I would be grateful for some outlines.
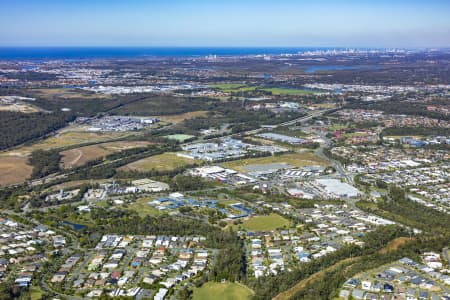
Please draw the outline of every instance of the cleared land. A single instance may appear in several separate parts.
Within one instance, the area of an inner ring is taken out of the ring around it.
[[[182,167],[194,164],[195,162],[194,160],[178,156],[172,152],[168,152],[162,154],[148,157],[129,164],[120,168],[119,170],[132,171],[134,170],[144,172],[153,170],[158,171],[168,171],[176,169]]]
[[[224,167],[233,169],[237,170],[241,172],[245,172],[245,166],[258,165],[278,163],[285,163],[291,166],[296,167],[302,167],[306,166],[319,165],[324,166],[329,164],[326,161],[318,157],[312,152],[303,152],[301,153],[292,153],[280,155],[266,157],[245,159],[241,160],[232,161],[223,163]]]
[[[379,252],[384,254],[389,252],[397,250],[400,246],[402,246],[412,239],[405,237],[400,237],[396,239],[395,239],[389,243],[386,247],[382,248]]]
[[[167,122],[178,123],[183,122],[183,121],[199,117],[203,117],[207,115],[208,112],[206,111],[192,111],[194,112],[189,112],[175,115],[171,115],[157,116],[157,118]]]
[[[220,300],[243,300],[250,299],[252,292],[251,290],[245,287],[235,283],[221,283],[209,282],[204,284],[201,288],[194,288],[193,299],[196,300],[207,300],[211,299]]]
[[[6,152],[11,155],[29,155],[32,151],[40,149],[44,150],[48,150],[52,149],[65,147],[90,143],[102,142],[106,142],[110,140],[126,137],[130,133],[120,133],[118,132],[104,133],[82,132],[74,131],[65,131],[53,136],[47,138],[29,146],[23,146]]]
[[[88,184],[103,183],[110,182],[113,180],[107,179],[98,179],[92,180],[82,180],[70,181],[55,185],[50,187],[49,190],[54,191],[58,191],[62,189],[69,189],[73,188],[78,187],[84,184]]]
[[[25,104],[17,103],[13,103],[15,104],[11,104],[5,105],[6,104],[0,105],[0,111],[10,111],[26,113],[32,113],[40,111],[39,109],[33,106]]]
[[[14,156],[2,155],[0,158],[0,186],[4,186],[18,184],[22,183],[30,177],[32,172],[32,166],[27,164],[28,158],[21,156]]]
[[[96,93],[79,89],[55,88],[50,88],[48,89],[33,89],[32,92],[42,97],[49,99],[53,98],[72,99],[77,99],[75,100],[84,99],[88,100],[97,99],[112,99],[111,95],[104,94],[100,93]]]
[[[38,149],[49,149],[75,145],[80,144],[88,143],[105,141],[126,136],[128,134],[115,132],[103,133],[81,132],[65,132],[49,138],[43,141],[32,146],[33,150]]]
[[[281,216],[277,214],[269,214],[271,215],[263,216],[256,216],[244,221],[242,225],[245,228],[249,230],[260,231],[267,231],[274,230],[278,228],[282,228],[284,226],[288,227],[290,223],[289,220],[288,220]]]
[[[128,149],[140,147],[144,147],[150,144],[149,142],[141,141],[135,142],[115,142],[105,143],[93,145],[77,148],[72,149],[61,152],[62,157],[61,164],[63,168],[70,168],[77,167],[83,165],[88,162],[97,159],[102,158],[110,154],[122,151]]]

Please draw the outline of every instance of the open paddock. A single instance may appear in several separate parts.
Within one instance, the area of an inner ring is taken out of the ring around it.
[[[6,186],[11,185],[20,184],[24,182],[31,177],[32,170],[32,166],[28,165],[28,158],[25,156],[1,155],[0,158],[0,186]]]
[[[170,171],[178,168],[187,166],[195,164],[195,160],[183,157],[176,156],[176,153],[169,152],[158,155],[154,155],[131,163],[118,169],[120,170],[131,171],[136,171],[145,172],[153,170],[156,171]]]
[[[71,168],[81,166],[88,162],[93,160],[102,158],[110,154],[120,152],[124,150],[129,149],[141,147],[145,147],[151,144],[150,142],[140,141],[132,142],[121,141],[117,142],[104,143],[76,148],[68,150],[61,152],[62,157],[61,160],[61,164],[63,168]]]
[[[43,88],[41,89],[35,89],[31,90],[32,94],[36,96],[42,97],[48,99],[78,99],[76,100],[84,99],[88,100],[103,99],[112,99],[111,95],[96,93],[79,89],[63,88]]]
[[[123,138],[130,135],[126,133],[112,132],[105,133],[87,132],[71,131],[65,130],[65,131],[36,142],[30,145],[25,145],[6,152],[7,154],[25,156],[29,155],[32,151],[37,150],[48,150],[72,146],[85,144],[89,143],[108,142],[108,141]]]
[[[181,113],[183,114],[169,115],[157,116],[155,117],[163,121],[174,123],[178,123],[182,122],[186,120],[192,119],[200,117],[204,117],[207,116],[208,111],[191,111],[193,112]]]

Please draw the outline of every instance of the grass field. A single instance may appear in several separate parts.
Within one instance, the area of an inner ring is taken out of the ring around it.
[[[183,121],[199,117],[203,117],[207,115],[208,112],[206,111],[192,111],[194,112],[189,112],[181,114],[173,115],[171,115],[157,116],[158,119],[169,122],[175,123],[179,123]]]
[[[268,231],[273,230],[284,227],[284,226],[288,227],[290,223],[287,219],[277,214],[271,214],[266,216],[256,216],[244,221],[242,225],[245,228],[249,230],[260,231]]]
[[[105,133],[81,132],[75,132],[71,131],[69,132],[65,132],[49,138],[43,141],[32,146],[33,149],[45,149],[58,148],[66,146],[70,146],[79,144],[97,142],[105,141],[118,138],[127,136],[126,133],[113,132]]]
[[[179,142],[183,142],[192,138],[196,136],[184,134],[175,134],[171,135],[168,135],[164,137],[173,140],[175,140]]]
[[[32,172],[32,166],[27,164],[28,158],[24,156],[2,155],[0,157],[0,186],[4,186],[18,184],[22,183],[30,177]]]
[[[219,89],[224,92],[228,93],[237,92],[242,92],[259,90],[261,91],[270,92],[274,95],[299,95],[314,94],[318,91],[310,90],[299,89],[285,88],[268,88],[253,86],[248,86],[243,84],[233,83],[229,84],[221,84],[211,85],[211,87]]]
[[[37,142],[31,145],[24,146],[11,150],[5,153],[16,155],[29,155],[32,151],[40,149],[45,150],[59,148],[81,144],[100,142],[105,142],[116,139],[125,137],[131,134],[127,133],[120,133],[118,132],[104,133],[82,132],[74,131],[66,131]]]
[[[32,89],[33,94],[36,94],[42,97],[48,98],[53,99],[51,98],[74,99],[84,99],[88,100],[97,99],[110,99],[113,97],[110,95],[104,94],[91,92],[78,89],[58,88],[50,88],[46,89]]]
[[[40,287],[35,286],[31,286],[30,289],[30,299],[33,300],[38,300],[43,299],[43,293]]]
[[[83,184],[90,184],[111,182],[113,180],[111,179],[92,179],[90,180],[82,180],[70,181],[55,185],[51,186],[49,189],[49,190],[54,191],[58,191],[62,189],[69,189],[81,186]]]
[[[317,92],[318,91],[310,90],[297,89],[283,88],[263,88],[262,90],[270,92],[274,95],[299,95],[316,94]]]
[[[120,152],[124,150],[129,149],[140,147],[144,147],[152,143],[149,142],[139,141],[127,142],[123,141],[106,143],[105,143],[81,147],[68,150],[61,152],[62,157],[61,160],[61,164],[63,168],[71,168],[80,166],[90,161],[101,158],[113,153]]]
[[[274,156],[263,157],[238,160],[234,161],[226,162],[222,164],[224,167],[233,169],[237,170],[241,172],[245,172],[245,166],[257,165],[277,163],[285,163],[291,166],[296,167],[301,167],[315,165],[319,165],[323,166],[328,165],[328,163],[311,152],[305,152],[301,153],[292,153]]]
[[[201,288],[194,288],[193,299],[196,300],[207,300],[211,299],[218,300],[243,300],[250,299],[252,292],[251,290],[243,286],[241,286],[235,283],[228,283],[230,282],[223,283],[209,282],[204,284]]]
[[[157,215],[161,215],[162,213],[161,211],[149,205],[148,202],[152,200],[152,198],[151,198],[145,197],[147,198],[141,198],[137,200],[137,201],[133,203],[128,205],[128,209],[136,211],[139,215],[140,217],[144,217],[148,215],[156,216]]]
[[[162,154],[148,157],[129,164],[120,168],[120,170],[135,170],[143,172],[152,170],[159,171],[168,171],[173,170],[177,168],[186,166],[194,164],[194,160],[182,157],[177,156],[176,154],[171,152],[167,152]]]
[[[32,113],[40,111],[41,110],[36,107],[31,105],[20,103],[15,103],[11,104],[4,104],[0,105],[0,111],[9,111],[27,113]]]

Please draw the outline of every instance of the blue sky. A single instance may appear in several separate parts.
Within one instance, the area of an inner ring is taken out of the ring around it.
[[[323,46],[364,47],[450,47],[450,0],[312,0],[306,1],[298,0],[136,0],[0,0],[0,46]]]

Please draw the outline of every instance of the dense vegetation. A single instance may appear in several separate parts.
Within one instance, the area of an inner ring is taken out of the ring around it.
[[[438,128],[434,127],[430,128],[422,127],[392,127],[390,128],[385,128],[382,133],[382,135],[387,136],[413,135],[425,135],[423,136],[432,135],[442,135],[446,136],[450,135],[450,128]]]
[[[31,158],[30,156],[29,162],[33,167],[32,178],[37,178],[44,177],[51,174],[60,171],[59,163],[61,156],[57,150],[36,150],[31,153]]]
[[[427,110],[426,104],[422,103],[402,101],[386,101],[378,102],[356,101],[352,101],[343,108],[350,109],[358,109],[379,110],[385,113],[390,114],[401,114],[426,117],[439,119],[446,120],[450,120],[450,115],[445,115],[440,113]]]
[[[205,98],[193,97],[185,97],[163,96],[148,95],[125,105],[119,106],[110,112],[113,114],[120,115],[136,115],[140,116],[145,115],[166,115],[179,114],[194,111],[211,109],[217,101]]]
[[[233,281],[242,279],[246,268],[244,262],[243,243],[233,231],[223,231],[218,227],[210,225],[201,220],[188,218],[177,217],[173,217],[166,215],[140,217],[136,212],[123,210],[92,209],[90,216],[91,223],[87,224],[83,230],[75,232],[79,237],[82,246],[94,246],[103,234],[144,235],[150,234],[183,236],[198,235],[206,237],[206,246],[210,248],[220,249],[216,259],[216,263],[210,274],[209,280],[214,280],[218,281],[225,279]],[[71,219],[77,215],[75,207],[65,205],[44,215],[39,213],[31,215],[45,224],[58,227],[62,226],[67,227],[63,222],[67,219]]]
[[[182,123],[170,129],[175,132],[194,133],[200,129],[219,128],[228,124],[234,134],[242,131],[258,128],[262,125],[270,125],[279,123],[303,116],[303,113],[293,112],[277,114],[268,110],[254,111],[246,111],[242,105],[242,101],[232,100],[225,105],[219,102],[210,102],[208,115],[186,120]]]
[[[450,234],[450,216],[447,214],[428,207],[426,207],[418,203],[407,199],[405,191],[397,187],[390,187],[388,197],[376,204],[368,202],[361,201],[357,203],[358,207],[369,212],[397,221],[409,226],[420,229],[427,232],[441,234]]]
[[[249,280],[248,284],[255,292],[254,299],[271,299],[279,293],[288,289],[298,282],[325,268],[332,266],[342,260],[363,255],[368,255],[374,253],[379,249],[388,244],[394,238],[407,235],[407,231],[401,227],[395,226],[378,227],[374,232],[368,233],[364,239],[366,244],[363,248],[353,245],[346,246],[330,254],[305,264],[291,272],[285,272],[276,276],[272,275]],[[328,299],[319,297],[315,299]]]
[[[338,290],[346,280],[358,273],[366,270],[375,268],[399,259],[403,257],[417,258],[417,254],[426,251],[440,251],[443,247],[447,246],[450,240],[442,237],[428,237],[420,236],[390,251],[384,252],[377,252],[363,256],[353,261],[348,261],[340,264],[324,272],[320,278],[311,281],[293,295],[292,299],[312,300],[321,299],[334,299],[337,295]]]
[[[74,115],[63,113],[29,113],[9,112],[5,111],[0,113],[0,150],[15,146],[33,139],[39,138],[44,135],[61,128],[74,119]]]

